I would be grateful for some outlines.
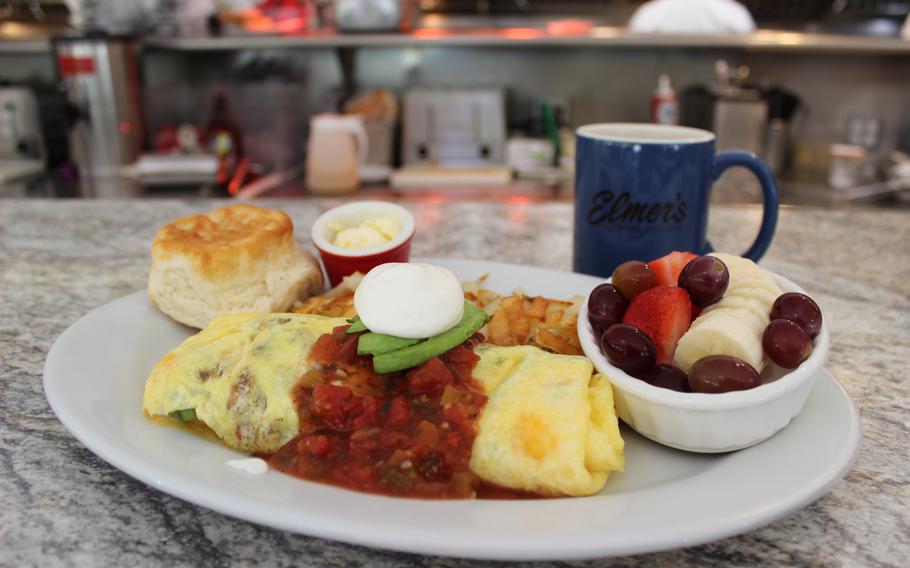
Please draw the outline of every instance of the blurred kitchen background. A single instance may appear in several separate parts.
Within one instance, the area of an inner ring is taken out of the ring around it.
[[[0,0],[0,197],[305,197],[313,195],[404,196],[427,199],[571,200],[575,126],[595,122],[662,122],[696,126],[717,132],[719,149],[746,149],[764,157],[778,176],[784,203],[834,205],[858,202],[898,208],[910,202],[910,0],[548,0]],[[715,202],[758,202],[761,194],[749,174],[731,171],[714,190]]]

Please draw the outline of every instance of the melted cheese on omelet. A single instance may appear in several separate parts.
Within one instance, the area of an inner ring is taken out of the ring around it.
[[[565,495],[576,496],[597,493],[604,485],[610,471],[621,471],[624,465],[623,446],[614,409],[611,385],[605,377],[592,374],[592,364],[584,357],[551,354],[532,346],[501,347],[484,345],[474,350],[481,358],[472,375],[486,391],[488,401],[480,418],[470,461],[471,470],[486,481],[510,488],[534,492],[548,496]]]
[[[345,323],[344,319],[311,315],[246,313],[219,317],[201,332],[187,339],[155,366],[145,386],[143,408],[150,416],[165,416],[177,410],[195,409],[197,418],[214,431],[228,446],[251,452],[276,450],[298,433],[299,422],[292,394],[293,387],[311,367],[308,356],[310,350],[320,336]]]

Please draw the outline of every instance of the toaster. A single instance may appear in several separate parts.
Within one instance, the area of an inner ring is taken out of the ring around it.
[[[501,89],[491,88],[418,88],[407,91],[403,99],[402,161],[407,165],[430,165],[448,167],[471,167],[500,165],[504,163],[504,150],[506,135],[505,95]]]

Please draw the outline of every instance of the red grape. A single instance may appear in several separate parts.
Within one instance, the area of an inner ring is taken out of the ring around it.
[[[691,392],[687,375],[679,368],[671,365],[663,364],[658,364],[644,374],[641,378],[650,384],[659,387],[682,392]]]
[[[616,288],[610,284],[601,284],[594,289],[588,299],[588,316],[591,323],[595,328],[606,329],[612,325],[621,322],[626,310],[628,306],[628,302]]]
[[[689,379],[689,384],[693,392],[710,393],[722,393],[739,390],[745,390],[757,387],[762,383],[757,371],[745,361],[729,355],[711,355],[700,359],[690,368]]]
[[[794,368],[808,358],[812,351],[812,340],[803,328],[793,321],[782,319],[775,319],[769,323],[762,336],[762,345],[765,352],[772,361],[781,367],[788,369]]]
[[[714,303],[721,299],[726,291],[729,283],[729,272],[727,267],[720,259],[710,256],[701,256],[692,260],[683,268],[678,280],[678,286],[686,290],[689,294],[694,305],[701,307],[705,307]]]
[[[626,324],[617,324],[608,328],[604,333],[601,340],[601,348],[611,363],[617,367],[631,374],[636,374],[647,370],[654,366],[657,358],[657,350],[651,339],[643,332],[634,326]]]
[[[789,292],[783,294],[776,299],[771,309],[770,320],[782,319],[789,320],[797,324],[812,338],[816,337],[820,332],[822,323],[822,316],[820,308],[809,296],[796,292]]]
[[[612,283],[622,294],[626,299],[630,300],[640,293],[655,286],[657,278],[647,263],[632,260],[623,263],[616,268],[612,275]]]

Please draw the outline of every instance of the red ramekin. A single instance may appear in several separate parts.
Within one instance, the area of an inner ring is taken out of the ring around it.
[[[344,277],[359,271],[364,274],[376,266],[391,262],[408,262],[411,241],[415,233],[416,224],[413,216],[407,209],[391,202],[377,201],[358,201],[345,204],[327,211],[318,218],[311,229],[311,238],[314,245],[319,252],[332,286],[339,284]],[[358,226],[365,219],[376,216],[391,216],[398,220],[400,227],[400,232],[394,239],[380,246],[360,249],[346,249],[332,244],[335,232],[332,225],[336,223],[344,227]]]

